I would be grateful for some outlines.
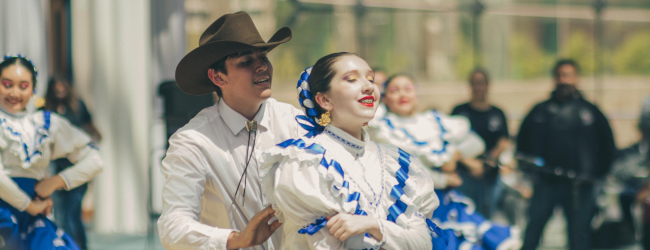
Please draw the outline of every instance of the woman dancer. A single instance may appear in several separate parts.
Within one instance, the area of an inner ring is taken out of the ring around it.
[[[283,240],[285,249],[431,249],[436,225],[428,221],[439,202],[433,190],[433,182],[414,158],[398,148],[372,142],[362,126],[373,118],[379,99],[378,87],[373,84],[374,74],[366,62],[355,54],[343,52],[328,55],[318,60],[314,66],[303,72],[298,83],[299,99],[307,115],[296,118],[309,132],[306,137],[288,140],[267,151],[261,155],[260,173],[266,201],[272,204],[280,221],[284,223]]]
[[[455,173],[456,163],[460,161],[467,165],[474,174],[480,175],[483,168],[482,163],[472,159],[482,153],[484,149],[484,142],[475,133],[471,131],[469,121],[463,116],[448,116],[436,111],[430,111],[422,113],[416,113],[417,101],[416,86],[408,76],[398,75],[390,78],[386,82],[382,99],[388,110],[384,117],[376,117],[370,124],[371,137],[376,141],[396,145],[421,160],[424,165],[434,170],[433,177],[442,175],[457,177]],[[519,245],[518,232],[508,227],[494,225],[477,213],[474,213],[475,205],[470,199],[450,189],[443,190],[441,185],[436,185],[436,192],[441,200],[441,205],[435,212],[431,220],[445,230],[450,239],[448,249],[471,247],[480,247],[484,249],[514,249]],[[433,244],[439,246],[443,243],[439,240]]]
[[[87,182],[102,170],[103,164],[89,137],[66,121],[66,119],[45,110],[27,114],[26,107],[34,92],[37,72],[32,63],[27,59],[19,55],[17,56],[6,56],[0,64],[0,127],[0,152],[2,168],[0,172],[0,249],[79,249],[71,238],[44,216],[53,205],[49,196],[58,189],[70,190]],[[51,159],[66,158],[76,165],[52,177],[48,177],[46,169]]]

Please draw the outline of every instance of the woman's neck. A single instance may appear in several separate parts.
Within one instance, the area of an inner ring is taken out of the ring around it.
[[[489,110],[491,107],[491,106],[487,101],[486,99],[472,99],[469,104],[470,106],[471,107],[476,110],[483,111]]]
[[[363,141],[362,134],[362,127],[361,125],[349,124],[342,124],[332,121],[331,125],[349,134],[355,138],[359,140]],[[345,123],[343,122],[342,122],[340,123]]]

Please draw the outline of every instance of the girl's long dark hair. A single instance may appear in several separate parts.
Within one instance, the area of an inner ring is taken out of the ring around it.
[[[62,79],[52,77],[48,82],[47,91],[45,97],[45,105],[43,109],[58,113],[58,109],[62,104],[66,109],[70,109],[74,113],[78,112],[79,108],[79,103],[74,92],[72,87],[69,82]],[[55,90],[56,83],[62,83],[67,89],[67,95],[62,99],[57,98]]]

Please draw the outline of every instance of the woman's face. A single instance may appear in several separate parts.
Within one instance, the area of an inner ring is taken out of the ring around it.
[[[340,58],[334,63],[333,68],[336,73],[330,83],[330,91],[323,94],[325,101],[322,100],[318,103],[325,109],[331,111],[331,116],[332,124],[338,127],[348,127],[348,125],[360,126],[364,123],[370,121],[374,116],[379,98],[379,92],[378,88],[374,83],[374,73],[365,61],[357,56],[349,55]]]
[[[20,65],[14,64],[9,66],[0,72],[0,79],[2,86],[0,86],[0,104],[5,111],[12,113],[24,111],[33,93],[32,72]]]
[[[61,82],[56,82],[54,88],[54,90],[56,98],[61,100],[65,98],[68,94],[68,88],[65,83]]]
[[[412,115],[415,111],[417,103],[417,96],[414,83],[406,76],[399,76],[392,79],[390,83],[386,87],[385,93],[383,101],[390,111],[402,116],[408,116]]]
[[[472,76],[472,80],[470,86],[471,86],[472,94],[472,99],[482,101],[486,99],[488,84],[487,80],[484,74],[479,72],[477,72]]]

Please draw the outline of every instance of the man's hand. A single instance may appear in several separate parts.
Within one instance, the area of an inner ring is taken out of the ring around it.
[[[357,215],[347,214],[338,214],[328,218],[327,217],[328,221],[326,227],[330,228],[329,232],[336,238],[340,240],[340,241],[344,241],[350,237],[356,235],[367,233],[371,234],[374,238],[380,241],[384,238],[379,227],[379,223],[373,218],[368,216]]]
[[[49,198],[42,200],[38,197],[33,200],[32,201],[26,209],[25,212],[29,213],[30,215],[35,216],[39,214],[42,214],[47,215],[51,209],[53,205],[53,201]]]
[[[38,196],[44,198],[48,197],[55,191],[59,189],[65,188],[65,183],[63,179],[60,175],[56,175],[51,177],[50,177],[43,180],[37,183],[35,187],[35,191]]]
[[[274,210],[269,206],[253,216],[243,231],[239,232],[234,231],[229,235],[226,247],[228,249],[235,249],[246,248],[256,246],[261,244],[268,240],[268,239],[282,224],[277,220],[270,224],[267,223],[274,217],[275,210]]]

